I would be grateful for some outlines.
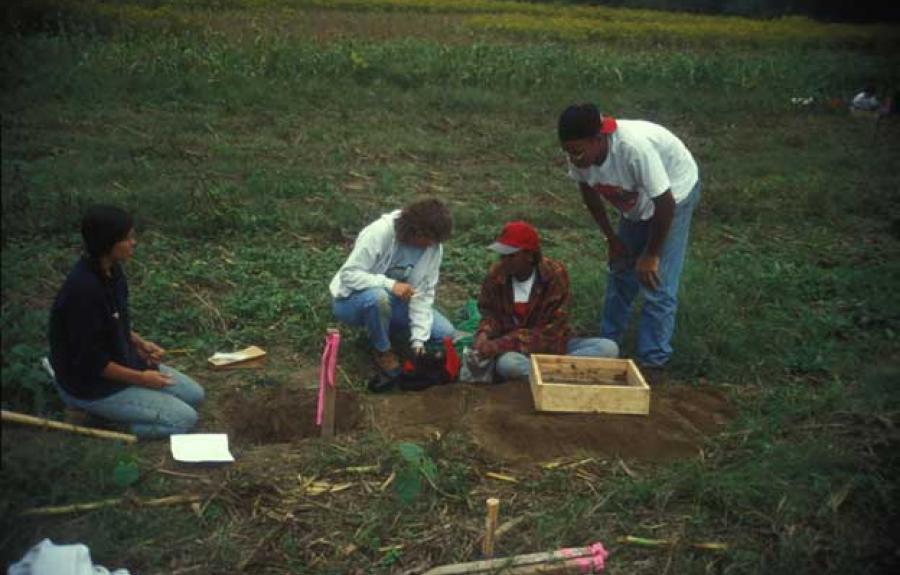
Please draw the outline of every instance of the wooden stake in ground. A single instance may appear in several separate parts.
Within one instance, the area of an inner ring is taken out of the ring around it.
[[[201,495],[178,495],[154,499],[146,499],[116,498],[70,505],[34,508],[23,511],[20,515],[29,516],[35,516],[58,515],[92,510],[127,503],[133,503],[139,507],[157,507],[199,502],[203,499]]]
[[[486,511],[485,532],[482,544],[482,553],[485,558],[489,559],[493,557],[494,551],[494,543],[495,533],[497,525],[500,501],[498,498],[488,498],[486,501]]]
[[[579,574],[587,572],[584,568],[589,567],[595,572],[601,571],[603,567],[597,557],[601,553],[605,559],[605,551],[599,542],[591,546],[561,549],[556,551],[535,553],[470,562],[445,565],[430,569],[422,575],[484,575],[501,572],[510,575],[520,575]]]
[[[100,438],[118,440],[133,443],[137,441],[137,437],[133,435],[93,428],[84,427],[10,411],[2,410],[2,421],[17,423],[48,429],[63,431]]]
[[[329,328],[326,333],[325,346],[322,357],[320,372],[320,378],[319,399],[317,409],[317,424],[321,426],[321,437],[328,438],[334,436],[335,422],[335,411],[336,389],[335,373],[337,365],[338,350],[340,342],[340,334],[337,329]]]
[[[647,547],[670,547],[675,546],[678,542],[677,540],[663,539],[651,539],[628,535],[618,538],[618,542],[628,544]],[[725,551],[729,547],[727,543],[719,542],[685,542],[684,544],[693,548],[698,549],[712,551]]]

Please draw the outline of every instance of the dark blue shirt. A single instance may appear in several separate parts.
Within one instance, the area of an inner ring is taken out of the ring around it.
[[[111,361],[133,369],[144,370],[148,366],[136,353],[130,341],[131,330],[128,303],[128,285],[121,267],[117,264],[111,269],[111,277],[104,278],[98,268],[83,257],[75,265],[58,293],[51,311],[49,334],[51,361],[59,385],[69,394],[80,399],[100,399],[124,389],[129,385],[104,378],[102,373],[107,364]]]

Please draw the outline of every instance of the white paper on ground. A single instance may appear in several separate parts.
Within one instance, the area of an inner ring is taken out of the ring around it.
[[[170,438],[172,455],[175,460],[187,462],[233,462],[234,458],[229,450],[227,434],[172,434]]]
[[[230,353],[224,352],[217,352],[212,356],[210,357],[210,361],[217,362],[233,362],[240,361],[246,359],[246,354],[239,352],[234,352]]]

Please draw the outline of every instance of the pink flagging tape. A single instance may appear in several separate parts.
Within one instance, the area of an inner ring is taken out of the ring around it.
[[[583,574],[599,573],[605,569],[605,561],[609,554],[601,542],[597,542],[585,548],[568,548],[560,549],[559,553],[565,557],[569,557],[574,558],[575,563]],[[586,551],[591,555],[585,556]]]
[[[326,385],[335,386],[335,374],[337,362],[338,350],[340,342],[340,333],[336,330],[329,330],[326,335],[324,348],[321,360],[319,389],[316,416],[316,426],[322,426],[324,415]]]

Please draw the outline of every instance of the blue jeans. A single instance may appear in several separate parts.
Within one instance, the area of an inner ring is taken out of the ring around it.
[[[133,385],[104,398],[90,400],[75,398],[57,385],[60,396],[68,406],[78,408],[104,419],[128,425],[132,434],[142,438],[158,438],[189,431],[197,423],[198,415],[194,408],[204,399],[205,393],[202,387],[190,377],[168,366],[160,364],[159,371],[172,377],[173,384],[165,388],[157,390]]]
[[[588,357],[609,357],[614,358],[618,356],[619,350],[618,345],[613,340],[595,337],[593,338],[572,338],[567,342],[566,355]],[[503,379],[529,378],[531,364],[528,355],[517,352],[507,352],[498,356],[495,368],[497,376]]]
[[[677,295],[686,252],[692,215],[701,195],[701,187],[699,179],[693,190],[681,203],[677,204],[671,226],[660,255],[659,273],[661,284],[658,290],[651,290],[640,284],[634,269],[637,258],[645,250],[651,225],[649,221],[634,222],[621,217],[617,234],[631,254],[626,261],[610,267],[600,330],[601,336],[620,343],[628,324],[634,300],[638,293],[642,294],[644,301],[639,324],[636,356],[640,366],[661,367],[667,363],[673,352],[671,341],[674,331],[677,306]]]
[[[409,329],[409,304],[383,288],[372,288],[354,292],[345,298],[334,298],[333,303],[333,314],[338,321],[351,326],[364,326],[367,330],[370,341],[375,349],[383,353],[391,348],[390,336]],[[433,321],[431,333],[431,341],[442,341],[444,337],[454,337],[455,329],[451,322],[436,309],[432,308],[433,314]]]

